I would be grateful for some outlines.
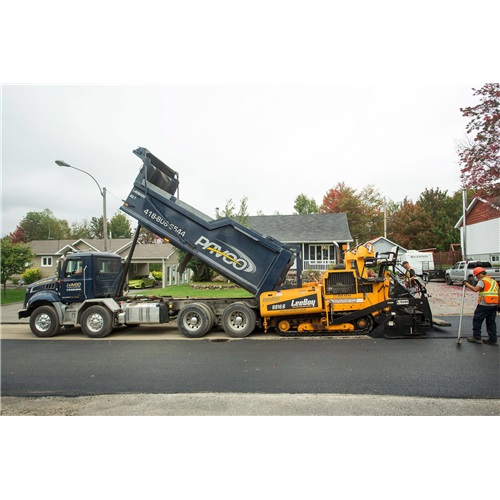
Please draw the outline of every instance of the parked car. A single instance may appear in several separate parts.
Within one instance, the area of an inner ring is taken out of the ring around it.
[[[494,268],[490,262],[486,261],[467,261],[467,270],[465,267],[466,261],[459,261],[451,268],[446,270],[445,275],[445,280],[448,285],[452,285],[455,282],[460,282],[467,280],[471,285],[475,285],[477,281],[474,276],[473,272],[476,267],[482,267],[487,271],[487,275],[499,282],[500,282],[500,268]]]
[[[135,276],[128,280],[128,287],[131,288],[141,288],[141,289],[149,287],[154,287],[156,284],[155,278],[150,275],[138,275],[140,276]]]

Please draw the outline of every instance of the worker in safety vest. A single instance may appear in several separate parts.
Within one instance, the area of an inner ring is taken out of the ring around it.
[[[402,264],[405,270],[403,277],[405,281],[405,286],[413,296],[418,296],[416,295],[427,292],[423,283],[416,274],[414,269],[410,265],[408,261],[404,261]]]
[[[416,274],[414,270],[410,265],[408,261],[403,261],[402,265],[405,269],[404,277],[406,288],[411,288],[414,284]]]
[[[486,327],[489,339],[483,339],[482,343],[490,345],[498,346],[497,337],[497,333],[496,316],[497,310],[500,310],[500,293],[499,284],[492,278],[487,276],[485,268],[480,267],[476,267],[473,272],[478,282],[476,286],[470,285],[467,281],[463,281],[463,285],[469,289],[474,291],[479,292],[478,303],[473,316],[473,336],[466,339],[470,342],[477,343],[481,343],[481,328],[483,321],[486,321]]]

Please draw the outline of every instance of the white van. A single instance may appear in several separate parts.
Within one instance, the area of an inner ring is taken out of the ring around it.
[[[427,261],[428,265],[426,269],[430,270],[434,270],[433,252],[421,252],[414,250],[409,250],[405,253],[401,253],[398,257],[398,261],[402,264],[402,262],[407,261],[414,270],[417,275],[422,277],[423,275],[422,263]]]

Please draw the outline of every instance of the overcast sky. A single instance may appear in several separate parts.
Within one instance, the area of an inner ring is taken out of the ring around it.
[[[250,214],[292,214],[295,197],[303,193],[321,203],[326,192],[341,181],[358,190],[372,183],[386,198],[399,202],[406,196],[415,202],[424,188],[439,188],[450,193],[460,188],[460,168],[457,160],[456,141],[464,138],[466,121],[458,108],[478,102],[471,94],[481,83],[465,84],[413,85],[117,85],[11,85],[3,86],[3,138],[2,235],[12,232],[27,212],[50,209],[56,217],[72,222],[102,215],[102,199],[93,180],[81,172],[57,166],[54,160],[61,159],[92,174],[108,191],[107,206],[108,219],[115,215],[130,190],[142,162],[131,152],[138,146],[145,147],[180,174],[180,198],[212,217],[231,198],[238,207],[241,199],[247,195]]]

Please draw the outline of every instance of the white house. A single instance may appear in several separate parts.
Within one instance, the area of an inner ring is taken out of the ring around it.
[[[464,239],[463,215],[454,227],[460,230],[462,247],[464,250],[464,255],[471,260],[482,260],[489,261],[494,265],[500,265],[500,208],[497,197],[496,202],[479,197],[475,197],[466,209],[465,218],[466,218],[465,235]]]

